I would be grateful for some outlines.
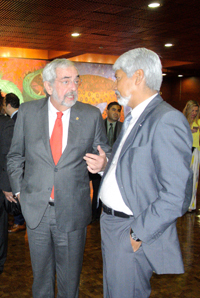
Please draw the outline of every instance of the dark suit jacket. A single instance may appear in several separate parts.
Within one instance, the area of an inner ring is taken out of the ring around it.
[[[8,117],[3,115],[4,114],[0,114],[0,206],[1,206],[4,200],[4,196],[2,192],[2,190],[7,191],[11,191],[9,180],[7,173],[7,162],[6,157],[9,150],[13,134],[14,123],[13,120]]]
[[[111,151],[108,145],[105,129],[100,111],[96,107],[78,102],[71,108],[67,145],[56,167],[52,157],[49,139],[48,110],[48,99],[42,99],[40,100],[32,101],[22,104],[19,109],[12,143],[10,151],[8,155],[8,170],[13,191],[15,193],[20,191],[20,197],[22,212],[25,218],[27,225],[32,229],[36,228],[40,222],[47,207],[53,185],[55,188],[55,209],[57,225],[59,230],[65,232],[83,228],[91,222],[91,204],[89,182],[89,177],[86,163],[83,158],[86,153],[97,153],[97,147],[99,144],[106,153]],[[25,169],[23,172],[24,162],[25,164]]]
[[[114,132],[114,142],[115,142],[121,130],[123,123],[119,121],[117,121],[116,124]],[[108,118],[104,119],[105,129],[106,127],[106,133],[107,131],[107,123],[108,123],[107,119]]]
[[[184,115],[163,101],[158,94],[149,104],[141,115],[128,136],[122,148],[118,161],[116,171],[116,178],[123,200],[133,213],[133,219],[130,223],[130,227],[142,241],[142,247],[146,256],[154,271],[159,274],[176,273],[183,273],[184,271],[180,248],[176,228],[176,219],[184,214],[187,210],[190,203],[192,191],[192,172],[190,168],[191,157],[192,139],[191,131],[187,120]],[[114,155],[118,146],[118,137],[112,149],[112,154],[102,180],[104,179],[111,163]]]
[[[18,113],[18,111],[17,111],[12,118],[14,122],[16,122]]]

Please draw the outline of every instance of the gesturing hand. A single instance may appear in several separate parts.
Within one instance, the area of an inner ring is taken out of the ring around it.
[[[98,152],[99,150],[99,155],[94,154],[90,153],[86,153],[86,154],[83,158],[86,162],[87,163],[87,167],[88,171],[94,174],[99,172],[104,171],[107,164],[107,160],[105,152],[102,150],[100,145],[98,145],[97,148]]]

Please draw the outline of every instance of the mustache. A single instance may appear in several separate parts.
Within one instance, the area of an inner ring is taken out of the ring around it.
[[[77,97],[77,92],[75,91],[69,91],[71,92],[67,92],[64,96],[64,98],[69,97],[67,96],[72,96]]]
[[[121,93],[117,90],[115,90],[115,94],[120,96],[121,98]]]

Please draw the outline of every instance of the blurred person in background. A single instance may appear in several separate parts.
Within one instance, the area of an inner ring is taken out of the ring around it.
[[[14,122],[15,123],[17,119],[18,111],[20,105],[20,101],[18,97],[18,96],[13,93],[7,93],[5,97],[3,103],[4,101],[3,107],[5,111],[6,114],[10,116],[11,120],[12,118]],[[22,214],[22,213],[19,214],[14,216],[14,222],[10,228],[8,230],[9,233],[14,233],[25,230],[26,228],[26,226],[24,218]]]
[[[185,109],[184,107],[183,113],[188,121],[192,132],[193,140],[192,155],[191,168],[193,172],[193,191],[192,198],[188,211],[191,212],[196,209],[196,198],[198,185],[199,173],[199,163],[200,155],[199,157],[200,145],[200,130],[199,108],[199,104],[196,100],[191,100],[186,103]]]

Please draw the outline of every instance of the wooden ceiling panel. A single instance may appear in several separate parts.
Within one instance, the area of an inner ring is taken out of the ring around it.
[[[200,42],[199,36],[200,30],[200,2],[196,0],[190,0],[189,2],[185,0],[160,0],[161,7],[153,10],[147,7],[150,1],[144,0],[133,1],[127,0],[57,0],[0,0],[0,46],[34,49],[52,51],[63,51],[84,54],[89,53],[111,55],[120,55],[125,51],[129,50],[136,47],[147,47],[155,51],[164,59],[170,59],[170,67],[173,60],[176,67],[176,71],[179,65],[178,61],[191,62],[196,72],[200,64],[199,52]],[[71,33],[77,31],[82,34],[77,39],[71,38]],[[164,44],[168,42],[175,44],[172,48],[165,48]],[[192,66],[186,68],[192,71]]]

